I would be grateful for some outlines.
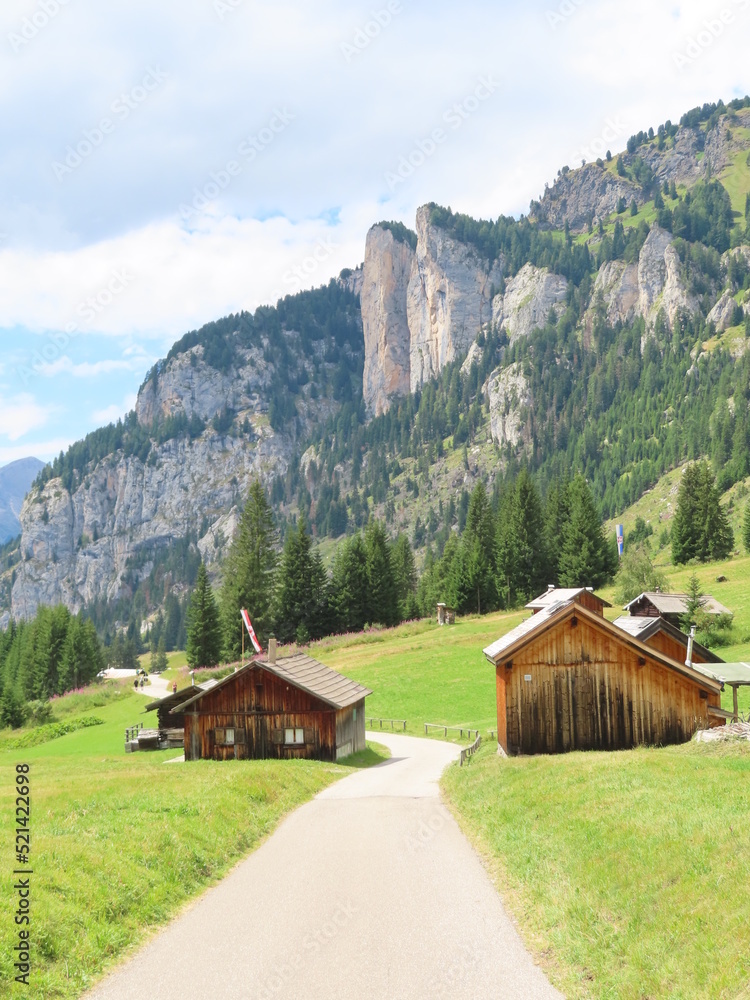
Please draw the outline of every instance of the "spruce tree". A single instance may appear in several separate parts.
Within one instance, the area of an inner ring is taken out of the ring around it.
[[[281,640],[286,642],[294,640],[304,642],[311,638],[317,638],[325,634],[326,626],[327,596],[326,577],[319,554],[312,551],[312,541],[307,531],[304,517],[300,516],[296,528],[288,534],[282,556],[276,615],[276,629]]]
[[[524,603],[545,589],[548,581],[549,569],[545,541],[544,523],[540,498],[531,478],[526,470],[522,470],[517,478],[510,506],[509,548],[512,553],[512,565],[509,575],[511,586],[510,604]]]
[[[187,616],[187,665],[192,669],[217,666],[221,656],[221,633],[218,609],[208,577],[205,564],[201,562],[194,591],[191,598]]]
[[[616,569],[616,558],[607,543],[600,518],[589,487],[584,477],[578,474],[571,483],[569,491],[570,516],[564,532],[559,564],[561,585],[565,587],[602,586],[613,576]]]
[[[361,534],[357,533],[339,546],[333,564],[331,591],[331,600],[336,629],[343,632],[360,631],[369,618],[369,586],[367,572],[367,554]]]
[[[400,619],[404,620],[416,618],[419,612],[416,598],[417,590],[417,575],[412,548],[406,535],[400,532],[391,549],[391,555]]]
[[[683,474],[678,495],[677,507],[671,533],[672,541],[672,558],[675,565],[687,563],[693,558],[703,562],[727,558],[734,544],[734,536],[725,511],[721,505],[715,478],[708,462],[702,461],[688,465]]]
[[[570,500],[569,496],[570,484],[567,476],[561,480],[555,481],[550,487],[547,493],[544,515],[544,545],[548,561],[548,582],[559,586],[560,580],[560,558],[565,530],[570,516]]]
[[[689,463],[683,472],[678,492],[677,505],[671,531],[672,562],[676,565],[683,564],[696,557],[700,543],[700,503],[701,477],[698,463]]]
[[[397,624],[399,620],[399,604],[391,557],[390,549],[384,527],[373,518],[369,521],[365,533],[365,543],[369,592],[370,622],[389,626]]]
[[[454,563],[453,572],[457,611],[481,613],[496,607],[495,564],[495,520],[484,483],[479,481],[472,492],[469,502],[465,528],[462,539],[459,557]]]
[[[272,511],[262,487],[256,480],[250,487],[237,530],[224,563],[223,582],[220,598],[223,652],[227,661],[236,661],[240,656],[243,629],[240,613],[243,608],[248,611],[261,644],[265,646],[273,625],[273,613],[275,578],[277,562],[276,545],[277,541]]]

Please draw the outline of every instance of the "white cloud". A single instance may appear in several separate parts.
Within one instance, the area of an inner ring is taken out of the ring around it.
[[[48,377],[52,377],[62,374],[68,374],[78,378],[96,378],[119,371],[129,371],[140,370],[141,366],[140,360],[136,363],[128,361],[112,359],[93,362],[74,363],[66,354],[57,361],[39,366],[39,374]]]
[[[126,396],[121,404],[113,404],[106,408],[94,411],[92,414],[92,420],[94,424],[98,426],[116,422],[118,420],[134,409],[137,397],[134,393]]]
[[[0,435],[12,442],[16,441],[25,436],[30,432],[45,426],[50,418],[51,409],[41,406],[30,394],[21,394],[6,400],[0,400]]]
[[[49,461],[58,456],[61,451],[65,452],[74,443],[72,438],[55,438],[12,447],[0,446],[0,467],[16,460],[28,457],[35,457],[43,461]]]

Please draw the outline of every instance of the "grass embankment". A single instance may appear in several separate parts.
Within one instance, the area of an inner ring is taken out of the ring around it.
[[[502,759],[487,745],[463,769],[451,768],[443,778],[443,789],[454,812],[485,858],[491,873],[528,946],[538,955],[548,975],[567,997],[603,1000],[685,1000],[750,998],[750,952],[747,947],[750,922],[750,743],[701,744],[613,753],[578,753],[545,757]]]
[[[366,766],[388,755],[372,749],[338,765],[307,761],[165,764],[180,751],[124,754],[124,728],[138,720],[146,699],[129,691],[112,695],[95,711],[105,724],[86,728],[38,747],[2,753],[4,780],[0,789],[0,836],[6,852],[0,890],[9,907],[13,897],[11,867],[14,824],[13,782],[16,762],[29,762],[32,806],[32,978],[28,996],[48,999],[78,997],[94,980],[204,888],[214,883],[273,830],[283,815],[355,767]],[[12,947],[18,941],[8,907],[8,918],[0,922],[0,996],[20,995],[14,987]],[[61,715],[65,698],[55,702],[55,714]],[[73,696],[85,701],[93,696]]]

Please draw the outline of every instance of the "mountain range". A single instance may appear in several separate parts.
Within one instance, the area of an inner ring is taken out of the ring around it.
[[[363,524],[372,510],[394,531],[405,530],[421,553],[461,529],[469,491],[479,477],[499,491],[525,464],[544,488],[553,477],[579,469],[587,476],[604,513],[610,517],[644,493],[659,475],[690,457],[710,456],[723,489],[750,472],[750,340],[750,98],[693,109],[680,120],[632,136],[623,152],[573,169],[566,166],[521,219],[477,220],[431,203],[418,209],[413,230],[399,222],[380,222],[367,233],[363,262],[325,287],[282,299],[276,306],[230,316],[185,335],[145,377],[134,410],[125,420],[94,432],[39,474],[21,510],[22,539],[1,573],[8,614],[28,618],[40,605],[62,602],[74,611],[106,604],[142,618],[190,586],[199,555],[217,577],[249,482],[257,476],[269,491],[281,529],[303,511],[319,540],[332,539]]]

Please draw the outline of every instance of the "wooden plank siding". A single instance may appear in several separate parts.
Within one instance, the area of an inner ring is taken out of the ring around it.
[[[675,660],[679,663],[685,662],[687,654],[687,648],[685,643],[681,643],[672,636],[662,631],[658,631],[652,636],[642,640],[649,646],[661,652],[665,655]],[[693,648],[692,659],[694,663],[700,663],[707,662],[707,658],[694,646]]]
[[[332,761],[336,759],[337,737],[337,711],[316,697],[259,667],[237,678],[237,682],[208,692],[194,705],[188,707],[185,714],[185,747],[187,760],[204,759],[218,760],[276,758],[280,759],[309,758]],[[305,744],[292,746],[274,741],[272,732],[289,728],[305,729]],[[231,746],[216,745],[215,731],[223,728],[235,728],[244,737]],[[364,727],[364,701],[357,717]],[[352,708],[340,711],[352,715]]]
[[[505,715],[508,753],[517,754],[553,753],[574,750],[629,748],[640,744],[661,745],[687,741],[699,727],[708,727],[708,704],[719,704],[720,694],[637,651],[616,636],[581,617],[568,618],[529,641],[506,662],[497,662],[498,726]]]

